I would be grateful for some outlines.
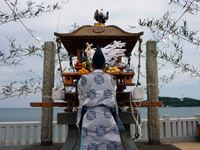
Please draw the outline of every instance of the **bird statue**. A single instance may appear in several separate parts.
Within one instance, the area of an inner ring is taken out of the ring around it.
[[[99,11],[98,9],[95,11],[94,18],[98,23],[103,23],[103,25],[106,21],[107,20],[109,19],[109,13],[107,10],[106,15],[103,11],[103,9],[102,9]]]

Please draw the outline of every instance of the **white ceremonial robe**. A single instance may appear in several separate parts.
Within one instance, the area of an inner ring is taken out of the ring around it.
[[[77,126],[79,122],[81,114],[82,106],[87,106],[87,111],[83,118],[81,136],[81,144],[80,149],[83,150],[121,150],[121,141],[118,128],[109,108],[115,107],[117,111],[116,94],[116,86],[113,80],[111,75],[105,73],[101,70],[96,70],[91,73],[87,75],[82,76],[78,83],[78,88],[79,108],[77,118]]]

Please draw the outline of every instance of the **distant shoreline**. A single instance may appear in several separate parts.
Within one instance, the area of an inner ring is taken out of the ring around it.
[[[181,98],[173,97],[159,97],[159,101],[162,101],[163,103],[163,107],[199,107],[200,105],[200,100],[195,99],[186,97]]]

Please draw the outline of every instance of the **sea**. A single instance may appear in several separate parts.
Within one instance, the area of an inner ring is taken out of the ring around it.
[[[18,122],[37,121],[41,121],[41,108],[0,108],[0,122]],[[170,118],[182,118],[195,117],[195,115],[199,114],[200,116],[200,107],[161,107],[163,108],[159,108],[159,114],[161,119],[164,115],[169,115]],[[138,108],[140,115],[142,119],[146,119],[147,117],[147,108]],[[64,108],[54,108],[53,115],[53,120],[57,121],[57,113],[64,112]]]

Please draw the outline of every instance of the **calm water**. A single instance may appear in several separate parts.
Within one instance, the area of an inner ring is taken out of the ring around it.
[[[41,108],[0,108],[0,122],[7,122],[24,121],[40,121],[41,119]],[[200,114],[200,107],[172,107],[168,108],[159,108],[160,116],[161,117],[165,114],[169,114],[171,118],[172,117],[193,117],[197,114]],[[141,116],[143,118],[147,118],[147,108],[140,108]],[[54,120],[56,120],[57,114],[59,112],[64,112],[63,109],[64,108],[55,108],[54,111]]]

